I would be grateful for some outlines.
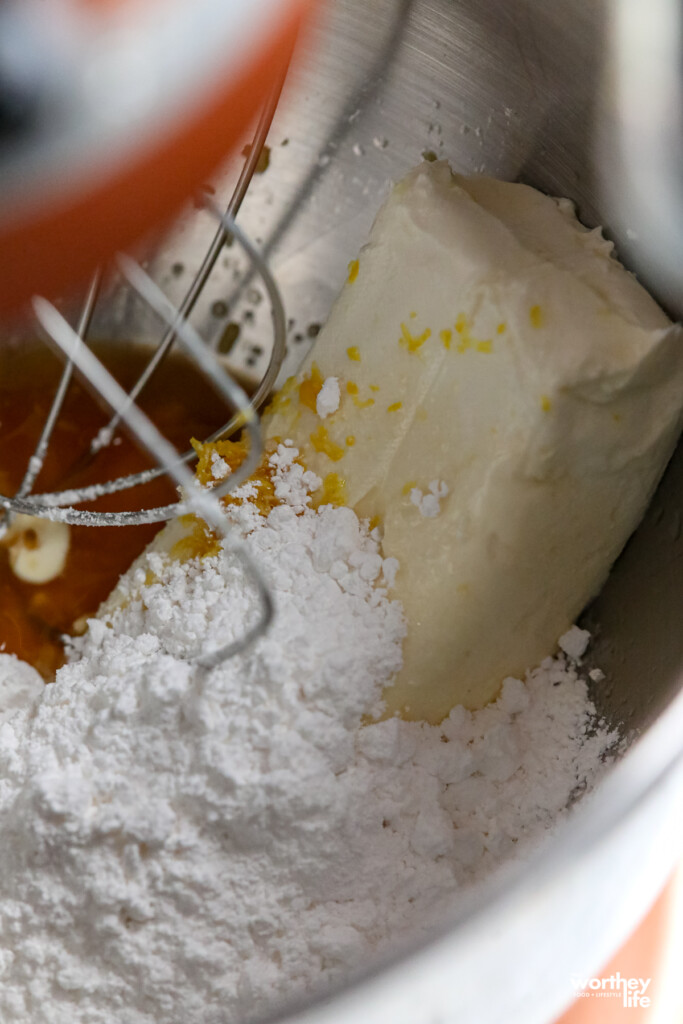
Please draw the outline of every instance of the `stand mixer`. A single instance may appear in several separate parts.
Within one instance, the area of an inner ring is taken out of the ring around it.
[[[251,181],[238,221],[268,259],[288,313],[286,373],[310,345],[390,179],[399,177],[428,150],[448,158],[458,171],[517,178],[577,201],[585,223],[608,222],[623,256],[676,313],[672,271],[664,277],[649,256],[654,249],[645,215],[635,223],[620,201],[626,185],[617,180],[620,115],[613,92],[601,86],[624,58],[621,50],[606,62],[612,37],[608,5],[509,3],[380,0],[370,7],[355,0],[339,0],[321,11],[298,55],[295,78],[286,85],[270,130],[270,167]],[[404,951],[393,963],[371,964],[364,976],[322,1004],[292,1009],[290,1021],[453,1021],[548,1023],[572,1001],[571,974],[599,969],[650,906],[676,861],[681,844],[680,805],[683,783],[680,740],[683,712],[680,684],[683,649],[678,621],[681,598],[681,460],[679,451],[643,525],[586,619],[597,634],[598,659],[608,672],[608,684],[594,693],[602,715],[622,728],[631,742],[621,762],[541,856],[495,880],[430,946]],[[230,246],[201,292],[190,321],[216,351],[225,340],[228,314],[233,325],[228,364],[257,381],[272,358],[267,302],[250,266]],[[189,277],[209,248],[216,223],[190,210],[160,243],[148,246],[144,256],[148,277],[161,284],[176,309],[181,308]],[[156,317],[115,279],[106,283],[91,318],[91,336],[143,341]],[[67,345],[74,337],[41,305],[42,322]],[[174,326],[178,325],[155,291],[147,290]],[[658,249],[662,266],[673,267],[665,244]],[[123,270],[141,284],[129,262]],[[246,285],[237,297],[235,275]],[[619,189],[606,189],[614,173]]]

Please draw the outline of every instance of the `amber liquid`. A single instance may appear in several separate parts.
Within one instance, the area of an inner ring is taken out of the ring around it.
[[[11,570],[6,549],[0,546],[0,650],[17,655],[33,665],[49,681],[64,660],[63,634],[73,634],[78,620],[93,615],[119,578],[163,524],[132,527],[71,527],[70,548],[65,568],[58,578],[42,586],[20,581]],[[46,418],[62,366],[44,346],[36,343],[0,351],[0,493],[11,497],[18,488]],[[154,464],[122,430],[114,442],[89,462],[82,460],[91,439],[109,418],[83,387],[74,380],[70,388],[34,492],[53,491],[95,483],[139,471]],[[140,405],[180,452],[188,449],[191,435],[202,439],[225,423],[231,414],[210,384],[181,356],[170,356],[141,396]],[[77,507],[103,511],[146,508],[177,501],[176,488],[165,476],[143,486],[105,497]],[[127,346],[98,345],[94,348],[123,387],[130,389],[149,355]]]

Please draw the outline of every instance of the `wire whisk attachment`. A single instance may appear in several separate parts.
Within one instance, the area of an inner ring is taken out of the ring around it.
[[[257,620],[242,637],[218,649],[197,651],[189,658],[208,669],[243,650],[266,631],[273,615],[270,593],[245,545],[232,532],[221,498],[238,488],[258,467],[263,451],[258,410],[270,395],[285,356],[286,321],[280,292],[266,263],[257,248],[235,222],[264,145],[281,90],[280,81],[265,106],[226,212],[222,212],[208,195],[202,194],[199,202],[218,223],[214,238],[184,298],[176,306],[139,264],[128,255],[119,253],[114,268],[134,295],[142,301],[164,327],[159,343],[128,394],[85,343],[99,298],[103,274],[99,270],[91,281],[78,322],[74,328],[50,301],[36,296],[32,310],[47,340],[64,361],[63,371],[39,438],[15,496],[0,495],[0,513],[7,528],[18,514],[78,526],[125,526],[164,522],[189,512],[205,521],[238,557],[258,594],[260,612]],[[192,448],[180,454],[136,403],[139,396],[176,342],[226,404],[226,422],[205,441],[210,442],[231,436],[238,428],[246,433],[247,457],[226,479],[209,491],[198,484],[189,465],[197,456]],[[271,305],[272,343],[268,364],[251,400],[188,320],[224,246],[235,240],[249,259],[250,273],[259,275]],[[74,373],[111,411],[110,419],[89,443],[88,450],[71,470],[89,461],[112,441],[121,422],[157,464],[150,469],[85,486],[53,492],[33,493]],[[181,489],[180,501],[150,508],[103,512],[77,508],[81,504],[146,484],[165,474]]]

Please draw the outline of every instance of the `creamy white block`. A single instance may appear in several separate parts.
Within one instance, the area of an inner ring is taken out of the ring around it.
[[[640,520],[680,432],[683,397],[683,336],[631,275],[620,266],[600,231],[582,228],[567,201],[553,199],[523,185],[454,176],[445,162],[421,165],[392,190],[297,383],[309,376],[315,361],[322,377],[340,381],[341,405],[322,421],[315,409],[299,402],[297,386],[290,384],[267,422],[268,435],[294,439],[308,466],[322,477],[334,472],[346,482],[346,501],[363,516],[379,517],[384,555],[400,562],[392,594],[403,603],[408,623],[403,670],[386,694],[389,712],[438,723],[458,702],[475,709],[494,698],[506,676],[521,675],[548,654],[603,583],[615,558]]]

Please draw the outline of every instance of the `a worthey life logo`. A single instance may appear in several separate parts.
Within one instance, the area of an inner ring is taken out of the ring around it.
[[[624,1008],[648,1008],[652,1002],[648,989],[651,983],[651,978],[626,978],[617,972],[607,977],[583,977],[575,975],[571,978],[576,997],[621,998]]]

